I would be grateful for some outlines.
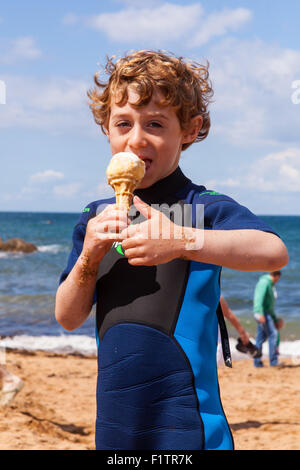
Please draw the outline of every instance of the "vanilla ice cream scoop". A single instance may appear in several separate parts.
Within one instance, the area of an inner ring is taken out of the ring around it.
[[[108,183],[112,186],[115,192],[116,200],[117,204],[125,207],[129,210],[133,196],[133,192],[145,175],[145,165],[144,161],[134,154],[130,152],[121,152],[114,155],[111,159],[106,171],[107,179]]]

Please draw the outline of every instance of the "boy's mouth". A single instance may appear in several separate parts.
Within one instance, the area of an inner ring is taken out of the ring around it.
[[[144,161],[145,165],[146,172],[148,171],[152,163],[152,160],[150,158],[139,156],[139,158],[140,158]]]

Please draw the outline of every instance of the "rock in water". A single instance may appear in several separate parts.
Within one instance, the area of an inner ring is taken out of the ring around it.
[[[24,240],[17,238],[12,238],[8,240],[4,243],[0,237],[0,251],[22,252],[27,253],[31,253],[35,251],[37,251],[37,247],[34,244],[26,242]]]

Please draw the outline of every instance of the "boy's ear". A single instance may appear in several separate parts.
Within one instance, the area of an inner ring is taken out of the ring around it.
[[[189,143],[193,142],[196,138],[203,125],[203,120],[202,116],[198,115],[191,119],[189,126],[187,130],[183,132],[183,137],[182,144]]]

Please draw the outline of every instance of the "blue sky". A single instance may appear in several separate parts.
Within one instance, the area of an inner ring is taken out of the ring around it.
[[[86,90],[93,86],[93,74],[104,64],[107,54],[120,56],[133,49],[162,49],[199,61],[209,61],[211,78],[215,92],[211,110],[212,128],[205,142],[195,144],[182,154],[181,169],[195,182],[229,195],[259,214],[300,214],[300,102],[300,43],[299,31],[300,3],[290,0],[285,2],[224,0],[182,1],[150,0],[146,3],[135,0],[101,0],[41,2],[37,0],[5,0],[0,4],[0,85],[6,85],[6,104],[0,104],[0,211],[55,211],[78,212],[90,201],[113,195],[106,182],[105,171],[111,155],[107,140],[95,123],[87,104]]]

